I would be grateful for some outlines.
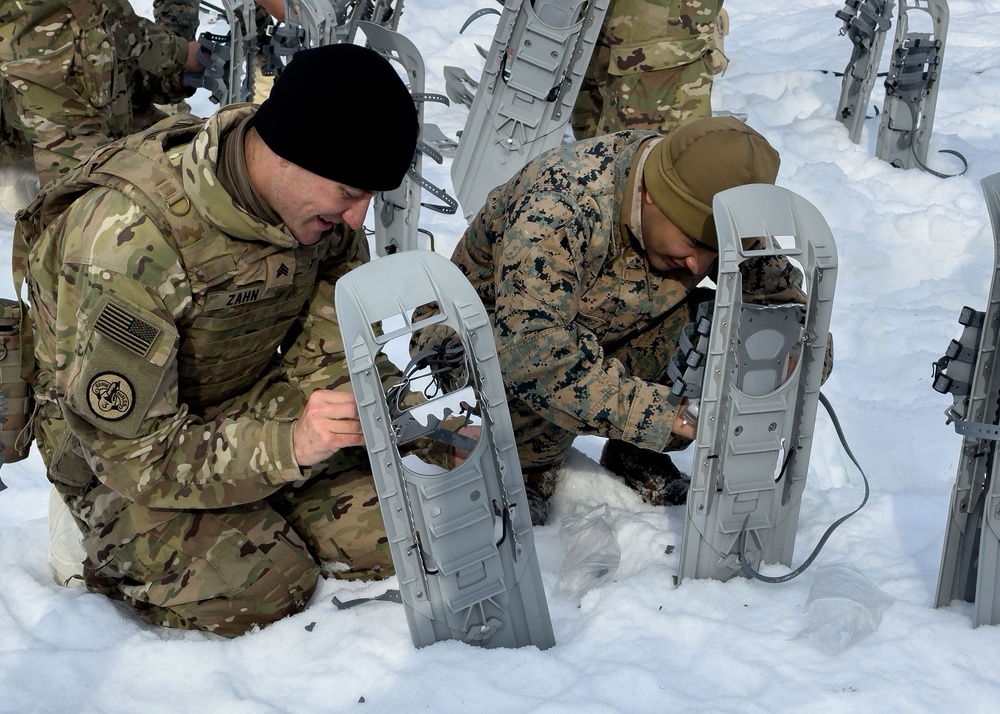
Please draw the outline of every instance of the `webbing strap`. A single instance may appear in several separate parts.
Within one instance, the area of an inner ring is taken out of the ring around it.
[[[855,45],[867,49],[871,48],[871,42],[877,32],[887,32],[891,24],[889,17],[883,17],[885,5],[885,0],[855,0],[848,2],[844,9],[836,12],[836,18],[843,20],[845,24],[841,31],[841,35],[846,34]]]
[[[963,164],[962,170],[956,173],[947,174],[931,169],[918,156],[916,150],[915,134],[919,118],[919,106],[927,95],[931,84],[937,80],[941,58],[942,41],[917,37],[907,39],[897,50],[891,59],[889,72],[885,83],[886,97],[897,97],[909,108],[911,115],[911,130],[903,133],[899,140],[899,147],[905,147],[906,141],[915,162],[922,170],[940,178],[948,178],[964,174],[968,168],[968,160],[959,152],[948,148],[938,152],[956,156]]]

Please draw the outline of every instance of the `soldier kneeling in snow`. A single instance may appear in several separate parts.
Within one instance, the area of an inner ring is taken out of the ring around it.
[[[535,159],[507,183],[493,190],[451,256],[476,288],[493,319],[500,360],[534,523],[545,522],[561,462],[577,434],[609,437],[600,461],[653,504],[683,503],[688,481],[663,452],[685,448],[694,436],[694,424],[682,416],[685,405],[670,405],[666,369],[684,325],[693,321],[697,305],[713,294],[697,285],[712,272],[718,249],[711,204],[716,192],[748,183],[775,183],[780,156],[759,133],[732,116],[697,120],[663,136],[649,131],[624,131],[559,147]],[[743,269],[744,299],[749,302],[804,302],[801,273],[783,258],[748,260]]]
[[[83,578],[88,589],[123,601],[148,622],[233,636],[304,609],[321,573],[344,578],[386,577],[394,572],[347,372],[333,300],[337,279],[369,256],[361,226],[374,193],[398,188],[414,155],[418,131],[416,111],[408,90],[386,59],[358,45],[334,45],[298,52],[261,106],[241,104],[224,107],[208,120],[174,116],[137,135],[107,145],[42,193],[21,215],[15,237],[30,246],[28,269],[37,369],[35,435],[49,476],[83,533]]]

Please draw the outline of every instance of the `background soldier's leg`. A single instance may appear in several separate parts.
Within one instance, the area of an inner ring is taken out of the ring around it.
[[[291,486],[269,500],[292,524],[296,531],[304,538],[323,566],[323,574],[343,579],[382,579],[394,574],[392,558],[366,451],[360,448],[344,449],[324,463],[321,472],[300,486]]]
[[[674,68],[609,77],[607,84],[607,94],[601,121],[601,132],[607,132],[628,129],[647,129],[667,133],[688,122],[711,115],[711,94],[713,70],[706,56],[689,64]]]
[[[575,104],[571,113],[571,126],[576,139],[580,140],[596,136],[599,132],[599,124],[603,112],[605,85],[608,80],[608,64],[610,60],[610,48],[599,43],[595,46],[591,59],[584,76]]]
[[[177,628],[207,630],[227,637],[243,634],[254,626],[263,626],[303,610],[315,588],[320,570],[302,540],[285,519],[265,503],[210,511],[151,511],[132,503],[115,515],[105,527],[89,531],[83,539],[88,556],[84,569],[87,588],[127,602],[144,621]],[[117,499],[101,485],[82,498],[95,509],[102,498]],[[86,502],[75,506],[87,508]]]
[[[517,399],[508,399],[508,403],[527,497],[533,525],[541,525],[546,522],[550,509],[550,502],[555,490],[558,474],[566,454],[576,436],[541,417]]]
[[[199,4],[197,0],[153,0],[153,12],[155,22],[171,33],[178,35],[189,41],[196,39],[196,35],[199,24]]]

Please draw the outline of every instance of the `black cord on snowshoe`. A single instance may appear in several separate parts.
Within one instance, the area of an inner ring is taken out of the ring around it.
[[[836,521],[826,530],[813,550],[803,563],[794,570],[786,575],[774,577],[763,575],[752,567],[746,555],[746,541],[749,518],[749,514],[745,519],[737,540],[742,574],[764,582],[773,584],[786,582],[796,577],[806,570],[813,562],[835,529],[865,506],[869,498],[870,492],[870,484],[864,472],[849,446],[839,421],[832,406],[826,397],[820,392],[818,397],[831,419],[840,441],[845,451],[862,476],[865,489],[863,500],[859,506]],[[781,472],[789,462],[787,458]]]

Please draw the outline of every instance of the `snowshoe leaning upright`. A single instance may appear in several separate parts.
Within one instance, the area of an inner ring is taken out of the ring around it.
[[[876,80],[886,35],[891,23],[891,16],[894,6],[894,0],[848,0],[844,8],[835,15],[845,22],[840,34],[847,35],[853,44],[852,54],[843,75],[842,89],[836,118],[847,126],[851,141],[857,145],[860,140],[871,92]]]
[[[561,143],[606,11],[610,0],[506,0],[459,143],[451,173],[457,197],[466,218],[470,220],[483,205],[489,191],[508,180],[531,159]],[[450,92],[459,97],[466,89],[454,87]]]
[[[827,351],[837,268],[836,246],[825,219],[813,205],[788,189],[766,184],[751,184],[719,192],[712,203],[719,242],[717,287],[714,304],[705,304],[698,323],[686,331],[682,356],[671,369],[674,395],[697,403],[697,433],[677,582],[689,577],[726,580],[737,574],[751,575],[763,563],[791,564],[801,500],[807,475],[822,374]],[[806,306],[795,303],[762,306],[743,303],[740,264],[749,258],[781,255],[799,263],[805,277]],[[762,239],[764,246],[756,250],[743,247],[746,238]]]
[[[900,0],[899,13],[888,75],[885,84],[886,95],[876,143],[876,156],[898,168],[912,168],[916,166],[927,171],[927,152],[932,131],[948,26],[948,8],[945,0]],[[922,27],[923,31],[915,31],[910,27]]]
[[[460,270],[446,258],[430,251],[414,250],[381,257],[348,273],[337,284],[336,303],[353,387],[412,640],[419,647],[449,638],[487,647],[552,646],[554,639],[534,544],[532,526],[491,325],[481,300]],[[396,339],[407,344],[414,332],[446,329],[458,334],[457,346],[417,354],[406,364],[399,383],[385,389],[377,363],[393,354]],[[468,456],[451,470],[432,467],[414,455],[403,456],[402,452],[419,438],[462,448]],[[447,427],[450,418],[460,414],[481,419],[478,440]],[[439,373],[448,372],[453,389],[440,388]],[[414,309],[433,306],[430,312],[414,318]]]
[[[1000,462],[997,448],[1000,437],[1000,262],[1000,172],[982,179],[982,185],[994,233],[995,259],[988,302],[984,312],[964,307],[958,320],[964,329],[959,339],[951,342],[944,356],[935,363],[933,387],[937,392],[953,394],[954,402],[946,411],[947,420],[963,438],[957,473],[951,497],[935,600],[935,607],[945,607],[957,599],[975,603],[974,625],[1000,624]]]
[[[448,97],[425,92],[423,60],[416,46],[403,35],[373,23],[361,22],[358,26],[364,34],[370,47],[388,59],[401,65],[417,111],[420,130],[413,162],[402,184],[396,189],[378,194],[375,199],[375,243],[378,256],[418,248],[419,216],[421,207],[447,214],[453,214],[458,208],[456,200],[422,176],[422,162],[425,155],[440,165],[444,159],[437,147],[444,146],[445,136],[437,125],[424,123],[424,104],[429,101],[448,104]],[[421,188],[438,199],[439,203],[420,202]]]
[[[203,75],[185,75],[185,81],[195,88],[203,87],[209,90],[211,101],[222,106],[233,103],[252,101],[254,94],[254,58],[257,50],[255,17],[256,7],[253,0],[223,0],[224,10],[229,32],[224,35],[205,32],[198,38],[201,48],[198,56],[205,69]]]

